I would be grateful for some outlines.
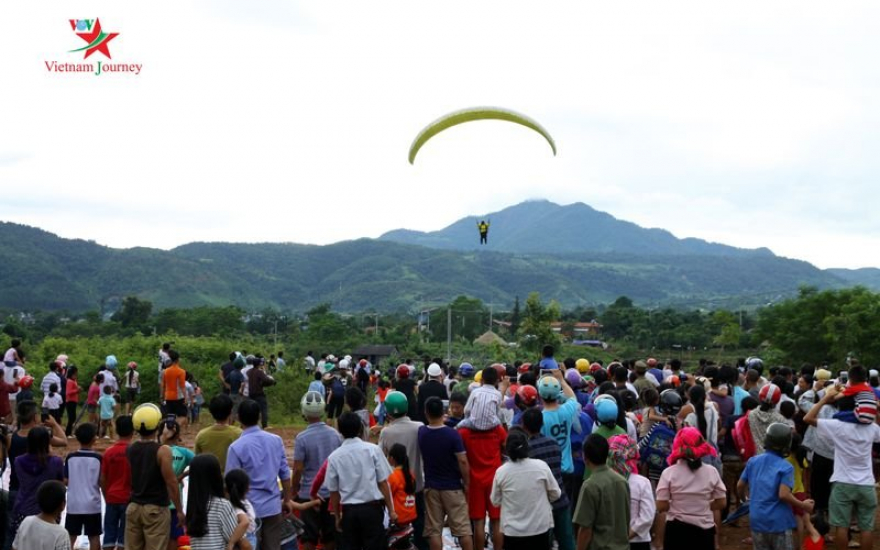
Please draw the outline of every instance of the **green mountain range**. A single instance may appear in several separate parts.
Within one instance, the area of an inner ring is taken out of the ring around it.
[[[535,290],[545,299],[556,299],[565,307],[609,302],[624,294],[642,305],[679,305],[691,307],[728,307],[745,304],[763,304],[794,293],[803,284],[826,288],[878,283],[878,273],[844,270],[822,271],[806,262],[778,257],[766,249],[748,250],[692,239],[678,239],[664,230],[642,228],[581,205],[561,206],[542,201],[523,203],[491,215],[489,246],[478,247],[474,218],[466,218],[437,233],[391,232],[377,240],[363,239],[322,246],[291,244],[190,243],[168,251],[144,248],[114,249],[89,241],[65,239],[36,228],[0,222],[0,290],[0,308],[7,310],[113,310],[113,304],[130,294],[152,301],[156,308],[207,305],[237,305],[247,309],[271,307],[287,311],[303,311],[326,301],[337,311],[400,311],[446,303],[462,293],[505,306]]]

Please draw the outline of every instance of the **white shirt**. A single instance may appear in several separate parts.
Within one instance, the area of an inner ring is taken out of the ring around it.
[[[47,522],[36,516],[29,516],[24,519],[17,532],[12,547],[18,549],[36,549],[65,550],[70,549],[69,535],[63,526]]]
[[[42,407],[49,410],[56,410],[61,408],[63,401],[60,393],[56,392],[54,395],[46,394],[43,399]]]
[[[11,367],[8,366],[4,368],[4,381],[8,384],[12,385],[15,380],[15,375],[17,374],[19,379],[25,375],[25,372],[23,368],[19,366]],[[9,392],[9,399],[15,399],[18,394],[20,390],[16,390],[15,392]]]
[[[718,437],[718,414],[714,407],[707,401],[704,407],[704,415],[707,425],[707,429],[706,440],[714,445],[717,445]],[[698,420],[695,412],[692,412],[686,416],[684,423],[685,425],[699,429]]]
[[[545,533],[554,527],[551,503],[557,500],[561,495],[561,490],[548,465],[541,460],[528,458],[513,462],[507,462],[496,471],[490,497],[493,504],[501,509],[501,528],[504,535],[519,537],[532,536]]]
[[[253,365],[247,365],[240,370],[244,378],[241,387],[241,392],[244,397],[248,397],[249,393],[248,372],[253,369]]]
[[[630,489],[631,503],[631,511],[630,530],[635,533],[635,537],[630,539],[630,543],[651,542],[650,530],[654,520],[656,509],[653,490],[649,478],[636,474],[631,474],[628,480]]]
[[[118,393],[118,382],[116,379],[114,374],[108,370],[102,371],[104,379],[100,387],[100,391],[102,396],[104,393],[104,387],[110,387],[112,393]]]
[[[315,359],[314,358],[310,356],[305,356],[306,369],[310,371],[314,369],[315,369],[316,365]]]
[[[856,424],[832,419],[828,420],[818,419],[817,424],[817,431],[819,436],[825,438],[833,443],[835,451],[834,456],[834,468],[830,481],[865,486],[873,486],[875,482],[872,469],[872,455],[871,448],[873,443],[880,443],[880,427],[876,424]]]
[[[340,500],[343,505],[360,504],[382,500],[383,496],[378,487],[378,483],[385,482],[391,473],[391,469],[387,460],[377,445],[365,442],[358,437],[344,440],[342,444],[328,456],[325,486],[330,492],[340,492]]]
[[[50,385],[54,383],[58,385],[58,390],[61,391],[61,381],[59,376],[57,373],[50,371],[44,377],[41,382],[40,388],[42,393],[45,395],[48,395]]]

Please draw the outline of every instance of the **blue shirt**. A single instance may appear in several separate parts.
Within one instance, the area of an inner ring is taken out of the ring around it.
[[[734,416],[739,416],[743,414],[742,407],[742,402],[744,398],[749,396],[749,393],[740,386],[734,386],[733,394],[734,404]]]
[[[578,414],[580,406],[576,399],[569,399],[558,408],[554,410],[543,409],[544,423],[542,429],[542,434],[554,440],[560,447],[562,455],[562,472],[568,474],[573,473],[574,469],[571,451],[571,432],[574,422],[578,421]]]
[[[749,484],[750,502],[750,526],[753,531],[763,533],[776,533],[796,528],[796,523],[793,512],[790,506],[779,499],[779,487],[783,484],[790,488],[794,487],[794,467],[785,459],[770,450],[762,454],[752,457],[747,463],[740,479]]]
[[[114,414],[114,409],[116,405],[116,400],[112,395],[104,394],[99,398],[98,403],[100,407],[100,418],[103,420],[109,420],[113,418]]]
[[[314,391],[320,393],[322,397],[326,397],[326,391],[325,387],[322,382],[318,380],[313,380],[309,385],[307,391]]]
[[[573,473],[579,476],[583,476],[585,469],[585,463],[583,455],[583,444],[585,440],[593,431],[593,422],[589,415],[582,411],[579,411],[578,416],[581,428],[580,434],[577,430],[572,430],[570,435],[571,447],[571,453],[573,465]]]
[[[281,514],[281,496],[278,480],[290,480],[290,472],[282,439],[278,436],[262,430],[256,425],[244,430],[239,438],[230,445],[227,457],[226,472],[239,468],[244,470],[250,478],[250,488],[246,496],[254,508],[256,517],[262,518]]]
[[[445,426],[437,427],[421,426],[418,432],[418,442],[424,470],[424,488],[439,490],[459,490],[463,488],[457,455],[466,453],[463,441],[457,430]]]
[[[317,473],[329,455],[341,445],[342,437],[337,431],[322,422],[317,422],[308,425],[306,429],[298,434],[295,438],[293,460],[303,463],[303,470],[300,481],[300,488],[297,496],[303,499],[309,499],[310,490]],[[323,487],[319,491],[320,496],[326,500],[330,491]]]

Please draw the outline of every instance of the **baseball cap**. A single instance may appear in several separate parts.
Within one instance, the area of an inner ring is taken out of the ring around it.
[[[427,373],[429,377],[436,377],[442,375],[442,370],[440,366],[436,363],[431,363],[427,369]]]
[[[635,370],[640,373],[644,373],[647,369],[647,365],[644,361],[640,360],[635,362]]]

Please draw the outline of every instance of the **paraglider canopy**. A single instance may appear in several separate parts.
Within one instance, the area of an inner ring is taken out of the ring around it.
[[[542,135],[549,144],[555,157],[556,147],[553,138],[538,122],[527,116],[508,109],[497,107],[474,107],[451,112],[434,121],[427,126],[416,136],[409,150],[409,163],[413,164],[416,156],[423,145],[435,135],[453,126],[477,120],[502,120],[516,123],[532,129]]]

